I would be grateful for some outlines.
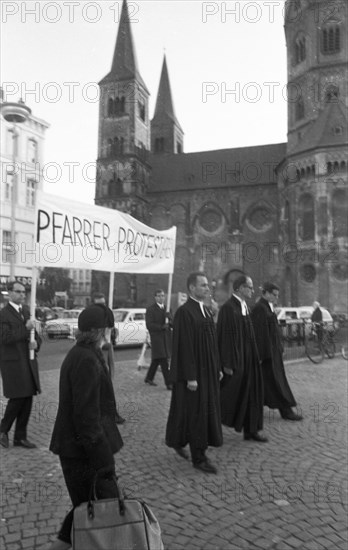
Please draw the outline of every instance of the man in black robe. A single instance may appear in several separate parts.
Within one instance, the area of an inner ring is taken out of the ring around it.
[[[206,457],[205,452],[208,446],[221,446],[223,441],[220,412],[219,389],[219,379],[221,375],[215,325],[211,314],[208,309],[203,303],[210,293],[208,281],[204,273],[198,272],[189,275],[187,282],[187,287],[189,294],[188,301],[178,309],[174,317],[173,326],[173,335],[172,358],[170,368],[170,378],[173,383],[173,390],[166,432],[166,444],[177,452],[182,458],[188,458],[188,454],[184,448],[189,443],[193,467],[207,473],[217,473],[216,469]]]
[[[267,438],[259,433],[263,426],[263,388],[261,368],[252,324],[245,299],[250,299],[253,293],[253,284],[251,278],[245,275],[241,275],[233,281],[233,294],[220,309],[217,326],[218,340],[222,368],[224,375],[221,385],[221,409],[222,423],[233,428],[238,432],[244,431],[244,439],[260,442],[266,442]]]
[[[283,352],[283,348],[279,332],[277,317],[274,311],[273,304],[276,304],[279,297],[279,288],[276,284],[269,282],[265,282],[262,288],[262,296],[253,308],[251,315],[259,354],[262,364],[262,370],[264,386],[264,404],[273,409],[279,409],[282,419],[296,421],[302,420],[302,416],[295,413],[291,408],[296,406],[296,402],[290,388],[287,380],[282,356]]]

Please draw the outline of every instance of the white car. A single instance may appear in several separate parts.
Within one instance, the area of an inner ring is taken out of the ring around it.
[[[116,347],[123,346],[135,346],[144,344],[148,337],[148,332],[146,328],[145,316],[146,312],[146,308],[120,308],[113,310],[115,321],[115,331]]]
[[[303,306],[299,307],[276,307],[275,311],[277,318],[280,323],[284,323],[295,322],[299,320],[311,321],[311,316],[314,310],[312,306]],[[324,308],[320,307],[322,314],[323,322],[328,323],[332,323],[333,321],[332,317],[328,310]]]
[[[78,327],[78,317],[82,310],[80,309],[72,309],[70,310],[65,310],[61,313],[61,317],[57,319],[53,320],[47,322],[45,326],[45,331],[49,339],[58,338],[74,338]]]

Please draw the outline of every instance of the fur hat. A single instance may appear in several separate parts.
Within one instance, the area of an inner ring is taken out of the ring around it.
[[[114,318],[112,310],[106,306],[102,304],[94,304],[89,306],[81,312],[78,318],[78,327],[81,332],[86,332],[92,329],[108,328],[112,328],[114,325]]]

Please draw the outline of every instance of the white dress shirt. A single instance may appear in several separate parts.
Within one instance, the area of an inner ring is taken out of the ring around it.
[[[238,295],[234,294],[232,295],[239,300],[241,304],[241,312],[243,316],[245,316],[249,314],[249,311],[246,302],[239,297]]]

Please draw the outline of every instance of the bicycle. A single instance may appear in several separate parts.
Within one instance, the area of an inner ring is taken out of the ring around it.
[[[317,323],[314,323],[310,329],[309,333],[305,340],[305,351],[307,356],[313,363],[318,364],[322,362],[326,354],[330,358],[334,358],[336,350],[334,339],[335,330],[333,326],[327,327]]]

